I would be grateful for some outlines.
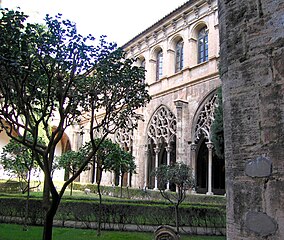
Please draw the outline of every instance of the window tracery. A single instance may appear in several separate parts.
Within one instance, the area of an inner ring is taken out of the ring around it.
[[[133,140],[133,124],[131,120],[129,118],[127,121],[127,126],[129,126],[130,127],[118,129],[115,135],[115,140],[123,149],[127,151],[131,151],[132,150]]]
[[[218,94],[214,94],[204,105],[202,109],[199,114],[197,122],[195,129],[195,133],[194,138],[195,142],[199,142],[197,141],[203,136],[210,141],[211,139],[211,134],[210,129],[212,124],[214,120],[214,108],[218,106],[217,95]]]
[[[153,140],[155,144],[160,144],[163,140],[167,143],[174,141],[174,138],[176,134],[176,118],[174,114],[166,107],[165,106],[161,106],[152,117],[148,130],[147,135],[148,133],[148,138]]]

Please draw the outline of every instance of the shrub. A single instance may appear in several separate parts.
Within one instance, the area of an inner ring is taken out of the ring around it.
[[[104,201],[102,205],[102,222],[104,223],[103,228],[107,226],[110,228],[118,224],[123,231],[125,224],[133,224],[139,227],[146,225],[154,225],[156,226],[165,224],[175,226],[173,207],[165,202],[149,201],[145,203],[131,200],[125,201],[121,200],[111,201]],[[225,228],[225,208],[223,205],[205,204],[183,204],[180,209],[181,217],[181,226],[204,227],[210,227]],[[97,222],[97,216],[99,204],[97,200],[85,200],[63,199],[56,214],[55,219],[60,221],[64,227],[65,222],[70,220],[73,221],[83,223],[86,228],[92,227],[90,223]],[[23,218],[24,214],[25,199],[20,197],[14,197],[10,198],[2,196],[0,199],[0,214],[2,217],[2,221],[10,222],[13,216]],[[30,199],[29,223],[34,225],[43,223],[43,211],[41,205],[42,203],[40,199]]]

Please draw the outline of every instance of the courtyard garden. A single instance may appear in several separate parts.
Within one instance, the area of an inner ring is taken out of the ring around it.
[[[111,239],[153,239],[153,233],[158,226],[163,225],[175,226],[174,215],[174,207],[161,197],[158,191],[124,188],[122,190],[118,187],[108,187],[102,186],[103,200],[101,207],[102,213],[102,232],[100,239],[104,240]],[[54,220],[54,231],[53,235],[55,240],[66,239],[92,239],[97,236],[96,230],[97,226],[99,206],[99,199],[96,190],[96,185],[91,184],[87,185],[76,183],[71,197],[70,190],[67,190],[61,202]],[[18,183],[14,181],[0,181],[0,201],[1,207],[0,211],[1,221],[0,228],[2,240],[10,240],[40,239],[42,234],[43,217],[42,200],[42,191],[31,192],[29,203],[28,220],[28,231],[23,231],[23,220],[25,216],[26,202],[26,195],[18,192]],[[225,239],[225,198],[222,196],[188,195],[180,208],[181,217],[180,221],[181,240],[192,239]],[[85,194],[84,189],[89,189],[90,193]]]

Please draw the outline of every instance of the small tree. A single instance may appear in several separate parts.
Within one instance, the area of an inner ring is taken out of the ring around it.
[[[125,174],[129,173],[131,174],[135,173],[136,166],[135,164],[133,155],[131,153],[124,150],[119,147],[119,145],[117,145],[117,150],[116,154],[115,159],[109,159],[113,162],[110,163],[110,169],[120,176],[121,180],[120,185],[120,196],[122,199],[122,193],[123,179],[125,175]]]
[[[100,147],[96,153],[95,157],[95,161],[97,169],[97,176],[96,180],[99,197],[99,205],[98,222],[98,226],[97,235],[100,236],[101,234],[101,216],[102,196],[100,186],[102,178],[102,175],[103,171],[111,171],[112,169],[113,162],[117,159],[118,154],[118,150],[117,145],[112,142],[111,140],[107,139],[102,139],[98,138],[95,140],[95,144],[98,145],[100,144]]]
[[[175,206],[175,219],[177,232],[179,233],[179,221],[180,217],[179,212],[179,206],[184,200],[186,196],[186,191],[194,187],[194,180],[192,176],[192,172],[191,168],[187,165],[183,163],[176,163],[172,165],[162,165],[155,170],[154,173],[158,180],[158,187],[162,196],[172,204]],[[176,185],[176,193],[171,192],[166,190],[166,185],[169,183]]]
[[[0,31],[0,130],[4,130],[10,138],[31,149],[39,166],[45,174],[43,204],[45,215],[44,219],[43,240],[52,240],[53,220],[65,190],[80,174],[92,160],[101,146],[95,143],[95,133],[100,132],[102,140],[120,128],[125,127],[127,116],[138,120],[139,116],[134,112],[139,108],[145,105],[150,99],[146,86],[143,82],[145,75],[145,69],[133,65],[135,59],[127,59],[124,51],[117,47],[115,43],[108,43],[102,36],[97,43],[92,35],[84,36],[78,34],[75,24],[68,20],[63,20],[60,15],[54,18],[47,15],[45,19],[45,25],[26,23],[27,16],[20,11],[1,10]],[[67,128],[76,125],[82,125],[83,120],[89,132],[84,132],[90,136],[91,147],[80,167],[69,179],[65,181],[61,189],[56,189],[52,175],[52,167],[54,163],[56,149],[62,139]],[[39,134],[41,130],[47,140],[44,144],[39,141]]]
[[[13,177],[14,176],[18,178],[20,185],[20,189],[23,194],[27,192],[31,189],[30,184],[31,177],[32,173],[32,170],[37,171],[38,167],[38,166],[33,156],[33,154],[31,150],[12,139],[8,144],[4,146],[3,151],[1,154],[1,165],[2,163],[4,169]],[[39,186],[35,186],[31,188],[36,188]]]
[[[30,187],[32,171],[38,171],[38,165],[35,160],[32,150],[12,139],[11,139],[9,143],[3,148],[3,152],[1,154],[1,163],[6,171],[10,172],[12,175],[17,177],[19,181],[21,191],[23,194],[27,192],[26,207],[25,211],[24,226],[23,230],[27,231],[28,221],[27,223],[28,217],[29,207],[30,189],[37,188],[40,184],[40,180],[37,186]]]
[[[86,158],[87,154],[88,154],[89,150],[88,146],[84,146],[80,148],[79,151],[68,151],[57,157],[56,162],[56,168],[61,168],[65,169],[66,172],[67,170],[68,176],[70,175],[73,176],[79,169]],[[70,196],[72,196],[73,188],[73,182],[71,182],[70,187]],[[89,169],[87,165],[83,170],[84,171],[88,170]]]

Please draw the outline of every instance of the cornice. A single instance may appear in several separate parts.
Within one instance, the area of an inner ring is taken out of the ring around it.
[[[142,52],[142,51],[159,43],[178,32],[193,24],[200,19],[207,16],[207,15],[212,14],[216,11],[217,7],[217,0],[190,0],[154,24],[136,36],[128,42],[122,46],[124,50],[134,56],[134,49],[138,49],[138,52]],[[201,12],[199,10],[205,7],[209,9]]]

